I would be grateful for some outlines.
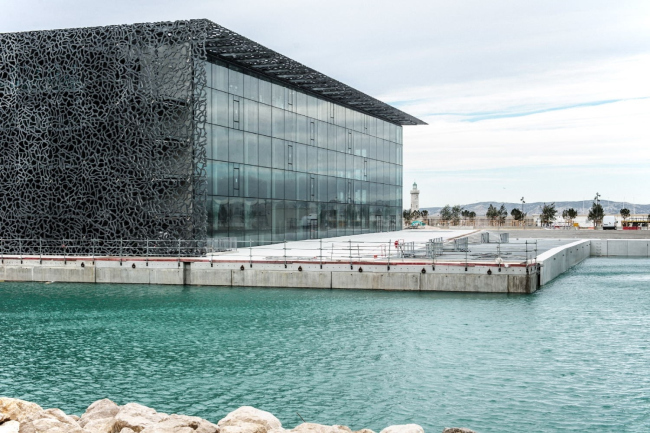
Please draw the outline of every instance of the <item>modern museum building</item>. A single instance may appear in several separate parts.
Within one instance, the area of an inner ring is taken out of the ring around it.
[[[193,20],[102,27],[0,34],[0,239],[203,239],[229,237],[258,244],[401,229],[403,126],[425,124],[416,118],[209,21]]]

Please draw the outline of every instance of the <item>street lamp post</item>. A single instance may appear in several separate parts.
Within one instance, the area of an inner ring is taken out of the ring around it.
[[[520,200],[522,204],[522,218],[524,229],[525,231],[525,224],[526,226],[525,219],[524,207],[525,201],[523,195],[521,199],[522,200]]]

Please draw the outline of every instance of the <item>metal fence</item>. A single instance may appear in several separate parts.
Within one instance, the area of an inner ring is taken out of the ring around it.
[[[233,237],[211,239],[205,241],[187,240],[120,240],[110,241],[90,240],[0,239],[0,258],[34,256],[38,257],[51,256],[67,258],[75,256],[90,257],[178,257],[206,257],[211,261],[224,253],[229,260],[260,261],[292,261],[347,262],[363,261],[390,264],[397,261],[422,260],[442,260],[452,262],[527,262],[537,257],[537,242],[493,243],[470,242],[469,236],[445,241],[442,237],[421,241],[390,240],[386,242],[371,242],[331,239],[271,242],[255,246],[252,240],[239,240]]]

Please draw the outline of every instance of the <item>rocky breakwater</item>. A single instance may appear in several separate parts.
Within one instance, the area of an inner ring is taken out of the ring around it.
[[[250,407],[242,407],[230,413],[216,424],[197,417],[173,414],[169,415],[136,403],[131,403],[121,406],[107,399],[97,401],[90,405],[81,417],[66,414],[59,409],[44,409],[37,404],[17,399],[0,397],[0,433],[375,433],[368,429],[353,431],[346,426],[336,425],[331,426],[311,423],[303,423],[292,429],[283,428],[280,421],[270,413]],[[423,427],[414,424],[388,426],[380,433],[424,433]],[[442,433],[475,433],[468,429],[446,428]]]

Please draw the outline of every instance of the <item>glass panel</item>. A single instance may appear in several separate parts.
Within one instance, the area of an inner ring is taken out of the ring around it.
[[[337,167],[336,165],[337,170],[335,175],[338,177],[343,177],[341,178],[347,177],[346,168],[346,154],[342,153],[336,152],[337,162]]]
[[[212,230],[213,237],[224,237],[228,236],[229,222],[228,202],[228,198],[224,196],[217,196],[212,198]]]
[[[296,240],[300,240],[309,239],[310,227],[310,219],[307,202],[296,202],[296,220],[298,224],[296,231]]]
[[[272,103],[272,87],[271,82],[261,79],[259,81],[259,102],[263,103],[270,106]]]
[[[263,166],[272,167],[272,138],[265,136],[258,136],[258,143],[259,165]]]
[[[318,201],[323,202],[327,202],[329,197],[328,194],[328,180],[329,178],[325,176],[318,176],[317,180],[318,182],[317,193],[317,197]]]
[[[286,167],[285,152],[285,141],[277,139],[272,139],[272,152],[273,150],[272,166],[274,168],[283,169]]]
[[[213,159],[216,159],[224,161],[228,161],[228,129],[224,127],[218,126],[212,126],[212,153]]]
[[[272,238],[274,242],[281,242],[285,240],[285,225],[284,204],[284,200],[273,200],[272,205]]]
[[[210,195],[214,195],[213,188],[214,181],[213,180],[213,174],[214,170],[213,168],[214,162],[211,160],[207,160],[206,164],[207,186],[207,194]]]
[[[244,163],[244,132],[232,129],[229,129],[229,162]]]
[[[303,144],[296,144],[294,149],[295,153],[294,158],[294,168],[296,171],[305,172],[307,171],[307,146]]]
[[[251,132],[258,132],[258,109],[259,103],[245,99],[243,100],[244,108],[244,115],[243,130]]]
[[[328,177],[328,183],[327,192],[328,197],[327,201],[334,202],[336,202],[338,198],[337,195],[337,185],[336,178],[334,177]]]
[[[297,123],[296,114],[289,112],[285,112],[285,133],[284,137],[286,140],[294,142],[297,141]]]
[[[296,180],[296,172],[292,171],[284,171],[284,188],[285,192],[284,195],[284,199],[291,200],[296,200],[297,195]]]
[[[306,117],[297,114],[296,121],[296,141],[300,143],[306,144],[310,144],[308,128],[309,128],[309,124]]]
[[[209,159],[214,159],[213,156],[213,148],[212,143],[213,139],[213,135],[212,131],[213,127],[211,124],[206,124],[206,158]]]
[[[259,197],[258,182],[258,167],[254,166],[245,166],[244,196],[249,197]]]
[[[295,111],[299,114],[305,116],[307,115],[307,95],[301,92],[297,92],[296,95],[296,109]]]
[[[259,99],[259,81],[257,77],[254,77],[248,74],[244,74],[244,97],[251,100],[256,101]]]
[[[228,94],[220,91],[214,90],[212,93],[212,123],[217,125],[224,126],[228,126]]]
[[[245,238],[241,240],[244,240],[250,242],[250,244],[255,245],[258,241],[258,215],[260,211],[257,198],[247,198],[244,202],[245,224]]]
[[[364,159],[361,157],[355,156],[354,159],[354,179],[359,180],[363,180],[363,171]]]
[[[220,195],[227,196],[229,187],[228,170],[228,162],[215,161],[213,164],[212,182],[213,182],[212,190],[214,195]]]
[[[268,200],[260,199],[258,202],[256,211],[257,223],[260,239],[261,244],[264,245],[264,242],[271,242],[272,213],[272,201]]]
[[[341,178],[337,178],[336,181],[336,194],[335,201],[339,203],[347,203],[347,198],[348,200],[347,193],[347,183],[346,179]]]
[[[233,69],[229,69],[229,93],[240,96],[243,96],[243,92],[244,82],[242,73]]]
[[[258,108],[259,110],[259,121],[258,128],[259,134],[265,135],[270,137],[272,134],[272,107],[268,106],[269,105],[260,104]]]
[[[308,95],[307,96],[307,116],[313,119],[318,119],[318,104],[317,100],[314,96]]]
[[[258,167],[258,189],[260,198],[272,198],[272,172],[270,168]]]
[[[258,165],[258,135],[250,133],[244,133],[244,163],[254,165]]]
[[[229,236],[238,238],[238,240],[243,238],[244,234],[245,219],[244,204],[244,199],[240,198],[229,198],[229,217],[230,221],[229,230]]]
[[[307,171],[311,173],[318,173],[318,151],[319,149],[315,147],[307,146]]]
[[[273,185],[272,194],[272,198],[277,199],[284,199],[284,191],[285,187],[284,182],[284,170],[274,169],[272,171],[272,181]]]
[[[284,138],[285,123],[285,111],[281,109],[277,108],[272,108],[272,136],[275,138]]]
[[[305,201],[311,199],[308,195],[309,180],[309,176],[305,173],[296,172],[296,185],[297,195],[295,199]]]
[[[272,106],[278,108],[285,109],[285,88],[272,82]]]
[[[213,75],[212,76],[212,83],[214,89],[226,92],[228,91],[228,70],[226,67],[219,65],[213,65],[212,70]]]
[[[337,169],[336,171],[337,165],[337,152],[331,151],[327,151],[328,159],[328,170],[327,174],[331,176],[336,176],[337,174]]]
[[[325,149],[319,148],[318,151],[318,174],[323,175],[327,175],[328,173],[328,151]]]

